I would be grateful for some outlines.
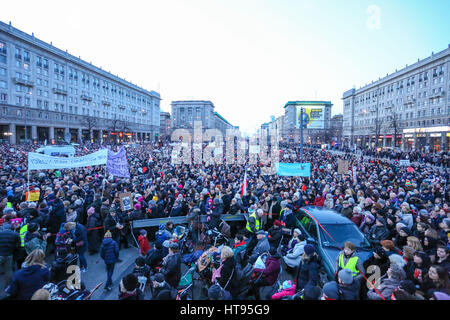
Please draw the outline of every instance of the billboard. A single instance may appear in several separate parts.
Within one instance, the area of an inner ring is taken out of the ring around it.
[[[324,129],[325,119],[325,106],[306,106],[298,105],[296,110],[297,116],[296,127],[300,129],[300,122],[301,108],[303,108],[303,120],[304,128],[311,129]]]

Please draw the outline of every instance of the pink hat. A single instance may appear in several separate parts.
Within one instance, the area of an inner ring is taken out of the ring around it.
[[[138,202],[143,202],[144,198],[142,196],[138,198]]]
[[[139,203],[138,202],[135,206],[135,208],[139,210],[140,208],[141,210],[141,204]]]
[[[87,212],[89,214],[93,214],[95,212],[95,208],[94,207],[90,207]]]
[[[178,188],[181,189],[184,187],[180,184],[179,186],[178,184]]]

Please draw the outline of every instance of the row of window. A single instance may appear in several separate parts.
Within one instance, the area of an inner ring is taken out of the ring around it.
[[[92,88],[97,91],[100,91],[100,86],[102,86],[104,94],[116,97],[116,93],[121,100],[125,99],[134,103],[152,105],[152,99],[145,97],[109,82],[92,76],[87,73],[81,72],[81,83],[84,89],[90,89],[90,78],[92,78]],[[15,59],[17,68],[23,68],[26,70],[30,70],[31,64],[31,55],[29,51],[16,46],[15,49]],[[35,57],[37,74],[43,74],[48,76],[49,63],[49,59],[36,55]],[[64,81],[66,67],[62,64],[55,61],[54,64],[54,76],[55,80]],[[68,66],[68,73],[70,84],[77,84],[78,76],[78,70]],[[6,63],[6,56],[7,50],[6,43],[0,40],[0,56],[5,57],[0,59],[0,63]],[[156,100],[156,106],[159,107],[159,103]]]

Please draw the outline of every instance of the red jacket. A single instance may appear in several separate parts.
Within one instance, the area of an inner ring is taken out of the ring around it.
[[[324,197],[319,197],[321,198],[316,198],[314,201],[313,205],[323,207],[325,199]]]
[[[138,238],[138,240],[140,248],[140,254],[142,255],[146,255],[150,249],[150,246],[148,238],[146,236],[140,235]]]

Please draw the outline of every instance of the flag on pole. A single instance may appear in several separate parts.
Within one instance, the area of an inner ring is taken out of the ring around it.
[[[247,172],[245,171],[243,183],[241,193],[241,198],[242,200],[243,196],[247,194],[247,189],[248,185],[247,178]]]

